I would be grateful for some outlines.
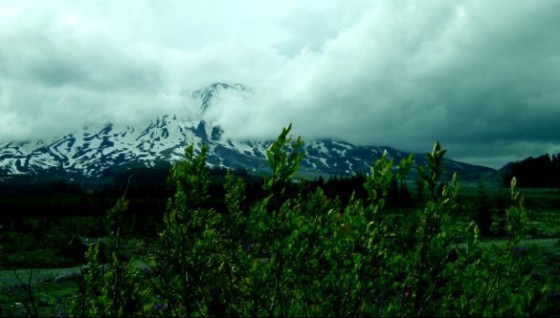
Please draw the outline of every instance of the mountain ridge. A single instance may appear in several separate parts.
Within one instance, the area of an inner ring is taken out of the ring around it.
[[[0,175],[36,174],[49,169],[57,169],[92,177],[98,176],[112,168],[134,164],[147,167],[153,166],[158,162],[176,162],[183,159],[184,148],[192,144],[198,152],[204,143],[208,148],[208,163],[210,167],[233,169],[244,169],[253,174],[267,173],[266,150],[274,140],[235,140],[228,138],[220,126],[208,121],[202,115],[198,118],[182,117],[175,114],[166,114],[139,125],[121,125],[110,123],[90,126],[78,131],[58,137],[20,142],[0,142]],[[347,176],[359,173],[368,173],[375,159],[387,151],[389,158],[394,158],[396,166],[401,158],[406,157],[409,153],[389,147],[367,146],[358,146],[342,140],[323,138],[304,142],[305,156],[301,164],[302,173],[308,175],[328,175]],[[202,113],[211,107],[212,100],[226,90],[230,90],[234,93],[245,93],[252,90],[240,84],[215,83],[191,95],[201,103],[200,109]],[[455,171],[464,176],[475,176],[491,173],[494,169],[446,159],[445,164],[449,172]],[[425,165],[425,156],[415,154],[415,165]]]

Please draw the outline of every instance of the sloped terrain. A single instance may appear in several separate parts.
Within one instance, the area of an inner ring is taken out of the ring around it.
[[[261,174],[267,171],[266,152],[272,141],[254,140],[232,140],[224,137],[224,132],[219,126],[205,120],[203,114],[211,105],[213,98],[225,90],[233,90],[240,93],[248,93],[249,89],[239,84],[233,85],[218,83],[193,93],[193,98],[200,101],[200,115],[195,119],[182,117],[172,114],[156,118],[142,125],[132,126],[123,126],[110,123],[91,127],[53,139],[22,142],[0,142],[0,167],[1,175],[30,175],[52,170],[61,171],[89,176],[98,176],[109,170],[129,166],[140,166],[151,167],[160,162],[172,163],[182,159],[185,146],[193,144],[198,151],[205,143],[209,149],[208,164],[212,167],[222,167],[232,169],[243,169],[253,174]],[[329,139],[305,141],[304,149],[307,155],[301,164],[301,173],[309,175],[350,175],[369,172],[372,164],[386,150],[389,157],[395,159],[395,164],[409,154],[389,147],[369,146],[357,146],[344,141]],[[446,165],[448,172],[456,171],[467,178],[476,177],[494,171],[489,168],[447,160]],[[422,166],[425,162],[424,155],[415,155],[415,163]]]

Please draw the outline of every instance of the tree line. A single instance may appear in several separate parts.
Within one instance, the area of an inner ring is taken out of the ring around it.
[[[560,153],[555,155],[542,155],[538,157],[530,157],[520,161],[507,164],[503,169],[503,182],[506,186],[514,175],[517,178],[519,187],[560,187]]]

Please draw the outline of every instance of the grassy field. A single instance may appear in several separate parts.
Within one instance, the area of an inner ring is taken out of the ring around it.
[[[0,303],[3,309],[3,316],[27,316],[31,315],[48,316],[54,316],[61,315],[66,312],[63,300],[75,297],[78,291],[78,281],[81,270],[79,266],[78,267],[54,269],[24,269],[0,271]],[[29,304],[36,304],[34,307]]]

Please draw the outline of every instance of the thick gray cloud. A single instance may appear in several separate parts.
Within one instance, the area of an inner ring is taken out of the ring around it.
[[[53,1],[0,1],[0,139],[23,139],[66,132],[97,121],[137,122],[168,112],[188,112],[196,106],[185,97],[195,90],[214,82],[242,83],[253,88],[254,94],[242,97],[230,95],[223,96],[208,113],[209,118],[223,126],[227,134],[235,138],[274,137],[283,125],[292,122],[296,133],[307,139],[318,137],[335,137],[361,144],[389,145],[403,150],[427,152],[435,140],[441,141],[454,159],[499,167],[508,161],[549,152],[560,152],[560,92],[560,2],[554,0],[440,1],[276,1],[201,1],[194,1]]]

